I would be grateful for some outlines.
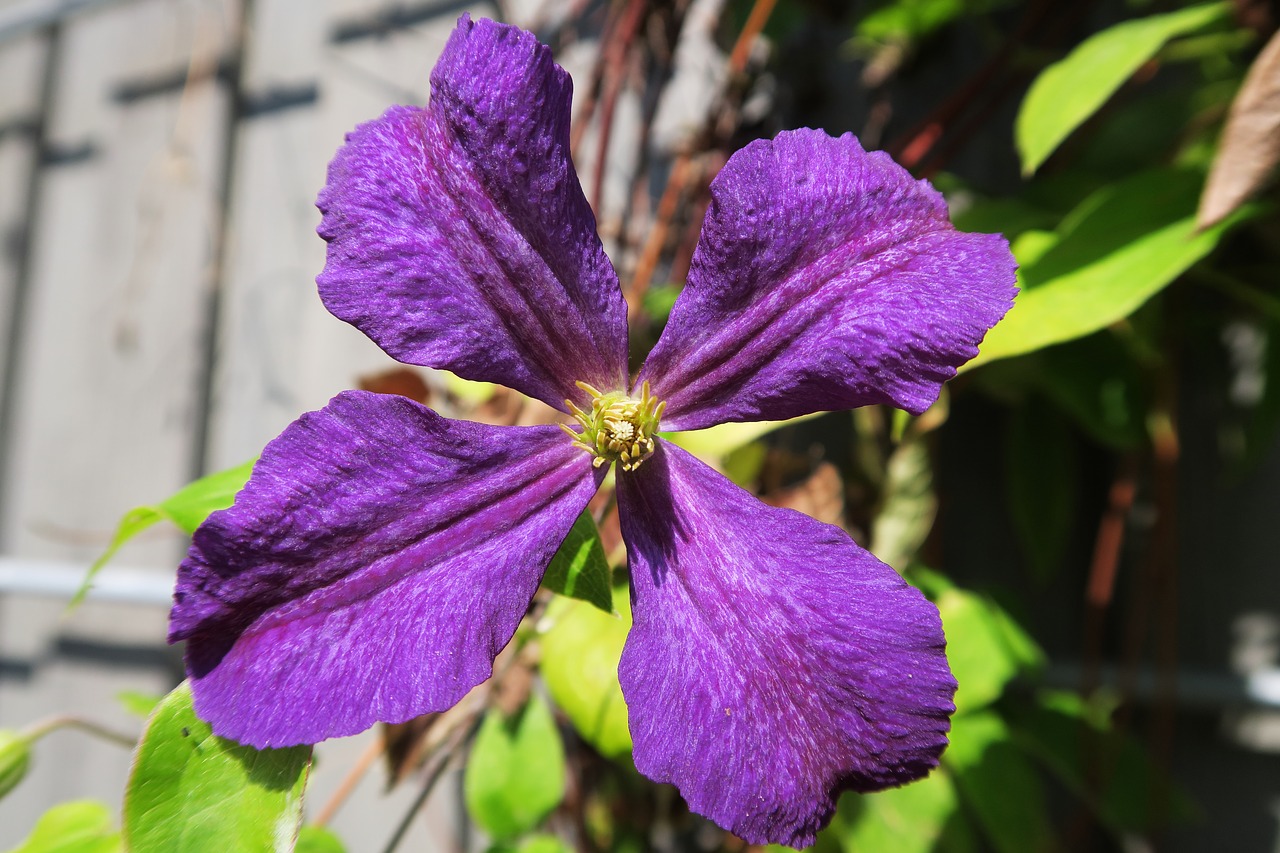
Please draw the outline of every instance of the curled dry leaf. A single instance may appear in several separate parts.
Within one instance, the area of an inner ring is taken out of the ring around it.
[[[767,493],[763,499],[771,505],[800,511],[822,522],[839,526],[843,523],[844,507],[843,481],[837,468],[829,462],[821,462],[806,479],[792,486]]]
[[[1197,218],[1198,227],[1204,229],[1224,219],[1260,188],[1280,159],[1280,32],[1273,36],[1252,65],[1231,107],[1226,126],[1201,200]]]

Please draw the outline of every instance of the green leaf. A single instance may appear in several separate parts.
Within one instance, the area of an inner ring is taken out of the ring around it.
[[[830,833],[840,839],[842,848],[849,851],[892,851],[896,853],[966,853],[982,849],[973,827],[962,811],[955,784],[945,768],[939,768],[926,778],[902,787],[864,795],[848,794],[841,799]]]
[[[993,711],[955,716],[950,736],[951,745],[943,755],[943,766],[952,774],[962,801],[984,833],[991,847],[999,853],[1025,853],[1055,849],[1041,784],[1035,769],[1015,743],[1005,722]]]
[[[291,851],[302,819],[303,790],[311,757],[311,747],[257,750],[214,735],[209,725],[195,717],[189,685],[182,683],[161,702],[151,716],[136,753],[124,803],[124,835],[131,853],[165,853],[172,851],[223,853],[229,850],[260,851]]]
[[[162,701],[164,697],[137,691],[123,691],[117,694],[117,698],[128,713],[145,719],[151,715],[157,705]]]
[[[1131,737],[1102,729],[1092,717],[1100,716],[1092,707],[1072,694],[1048,693],[1041,696],[1039,704],[1014,716],[1010,722],[1010,728],[1020,746],[1043,763],[1065,786],[1088,805],[1103,824],[1116,832],[1143,832],[1168,827],[1170,822],[1186,822],[1196,816],[1196,807],[1181,789],[1174,786],[1166,774],[1157,770],[1140,744]]]
[[[1044,655],[1029,636],[997,605],[987,598],[953,587],[942,592],[936,599],[947,638],[947,655],[953,672],[959,684],[955,699],[958,715],[984,708],[1000,697],[1009,681],[1022,672],[1040,665]]]
[[[725,423],[701,430],[673,433],[660,433],[661,437],[704,459],[721,460],[734,451],[772,431],[787,425],[796,424],[818,417],[823,412],[818,412],[787,420]]]
[[[1014,528],[1034,575],[1042,581],[1049,579],[1058,567],[1066,550],[1073,526],[1078,488],[1078,473],[1075,444],[1066,422],[1043,401],[1033,399],[1014,410],[1010,437],[1006,445],[1006,485]]]
[[[466,767],[464,782],[464,799],[472,819],[492,837],[499,840],[512,839],[533,829],[564,799],[566,772],[563,745],[548,705],[534,693],[519,714],[508,719],[495,707],[488,711],[475,738]]]
[[[598,528],[589,511],[584,511],[577,519],[546,570],[541,584],[556,593],[589,602],[607,613],[612,613],[611,584],[611,571],[600,538]]]
[[[6,729],[0,729],[0,798],[4,797],[20,784],[26,776],[30,765],[32,738],[17,731]]]
[[[89,800],[82,800],[64,803],[53,807],[40,817],[29,836],[9,853],[120,853],[123,849],[120,832],[112,827],[112,811],[104,804]]]
[[[1124,22],[1088,38],[1063,59],[1045,69],[1032,84],[1016,119],[1015,138],[1025,175],[1033,174],[1071,133],[1098,110],[1142,65],[1151,59],[1171,39],[1194,32],[1227,17],[1230,7],[1225,3],[1213,3]]]
[[[628,725],[627,710],[618,681],[617,668],[631,622],[629,589],[624,585],[613,588],[613,607],[617,615],[608,614],[582,602],[565,598],[554,600],[545,619],[551,625],[542,638],[541,672],[553,700],[565,713],[583,739],[604,756],[614,758],[629,754],[632,746]]]
[[[1211,251],[1226,231],[1243,217],[1237,216],[1197,233],[1194,213],[1202,176],[1195,172],[1156,169],[1106,187],[1089,196],[1065,220],[1055,236],[1031,230],[1014,242],[1014,253],[1020,260],[1019,279],[1020,291],[1009,314],[988,333],[977,357],[962,367],[964,371],[996,359],[1020,355],[1087,335],[1123,319]]]
[[[327,828],[314,825],[305,825],[300,829],[294,853],[346,853],[346,847],[338,837]]]
[[[545,834],[536,834],[523,839],[516,843],[505,843],[489,846],[487,853],[573,853],[573,848],[566,842],[556,836]]]
[[[69,608],[75,608],[87,594],[97,573],[112,559],[122,546],[142,531],[163,520],[168,520],[188,534],[192,534],[211,512],[230,506],[248,479],[256,460],[252,460],[236,467],[212,474],[188,484],[170,497],[156,505],[137,507],[125,514],[107,548],[90,567],[81,586],[69,604]]]

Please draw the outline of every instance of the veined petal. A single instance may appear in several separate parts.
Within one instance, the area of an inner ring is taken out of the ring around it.
[[[186,659],[198,713],[221,735],[261,748],[311,743],[449,707],[491,674],[493,659],[513,635],[551,558],[604,475],[557,427],[499,427],[449,420],[408,399],[345,391],[322,410],[304,415],[268,446],[233,507],[213,514],[198,531],[179,571],[169,641],[187,640]]]
[[[712,198],[685,288],[640,375],[667,404],[662,427],[671,430],[698,429],[723,422],[784,419],[814,412],[885,402],[918,414],[934,402],[942,383],[975,354],[983,336],[1010,308],[1015,290],[1015,262],[1002,236],[958,233],[950,223],[944,199],[924,181],[917,181],[882,152],[866,153],[851,134],[836,139],[816,130],[801,130],[754,142],[733,155],[712,184]]]
[[[316,201],[324,216],[318,232],[329,242],[326,268],[318,278],[321,297],[331,312],[361,329],[391,355],[404,362],[449,369],[466,378],[501,383],[562,409],[564,399],[585,399],[574,381],[582,380],[606,391],[626,388],[626,308],[616,276],[597,235],[595,219],[583,195],[569,155],[571,80],[534,36],[513,27],[463,16],[432,73],[432,94],[428,108],[396,107],[351,133],[329,167],[328,183]]]
[[[830,819],[840,790],[870,791],[911,781],[933,769],[946,743],[956,684],[944,656],[945,641],[936,607],[841,531],[794,511],[767,506],[674,445],[664,442],[639,470],[617,477],[620,513],[630,561],[634,624],[621,658],[620,681],[628,705],[636,768],[654,780],[674,783],[691,807],[752,843],[808,844]]]

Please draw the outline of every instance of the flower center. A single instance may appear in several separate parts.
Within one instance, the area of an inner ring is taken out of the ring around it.
[[[582,427],[582,432],[577,432],[567,425],[561,425],[579,446],[594,456],[593,465],[599,467],[607,462],[617,461],[625,472],[634,470],[654,452],[654,436],[665,404],[651,396],[648,382],[642,384],[640,399],[629,398],[622,392],[603,393],[583,382],[576,382],[578,386],[592,396],[591,410],[585,411],[566,399],[566,404]]]

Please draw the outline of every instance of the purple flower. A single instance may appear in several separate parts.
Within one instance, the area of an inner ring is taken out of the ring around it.
[[[179,571],[169,639],[183,641],[197,709],[217,733],[258,747],[311,743],[449,707],[483,679],[522,619],[549,560],[615,461],[622,528],[629,555],[635,621],[619,665],[639,771],[677,786],[691,808],[752,842],[809,843],[830,818],[838,792],[899,785],[928,773],[946,745],[954,688],[937,609],[843,532],[794,511],[768,507],[656,433],[877,404],[923,412],[1012,301],[1015,264],[1002,237],[955,232],[939,194],[879,153],[866,154],[855,139],[804,129],[753,143],[734,155],[719,175],[686,286],[637,380],[628,382],[626,306],[568,154],[571,80],[532,35],[464,15],[433,72],[428,107],[396,107],[347,136],[318,201],[329,260],[317,283],[326,306],[400,360],[506,385],[576,416],[576,428],[492,426],[449,420],[407,399],[347,391],[296,422],[268,446],[235,505],[207,519]]]

